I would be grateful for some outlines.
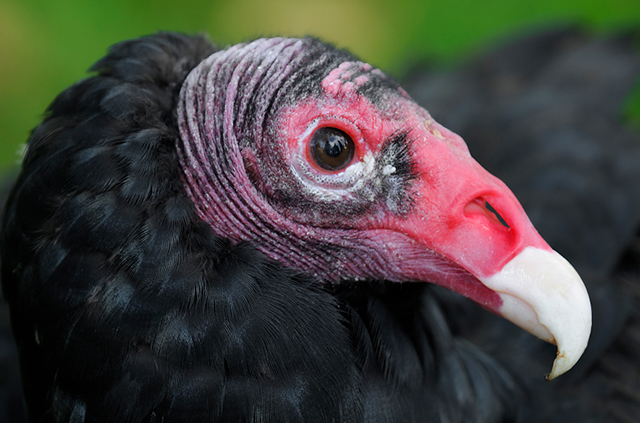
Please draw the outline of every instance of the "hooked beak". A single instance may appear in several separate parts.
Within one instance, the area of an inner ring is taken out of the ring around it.
[[[415,207],[409,216],[390,220],[392,229],[408,236],[419,244],[447,258],[455,266],[462,267],[469,274],[462,276],[452,276],[452,272],[435,273],[412,264],[407,276],[415,280],[427,281],[442,285],[470,298],[491,311],[511,321],[539,338],[557,345],[558,353],[548,379],[552,379],[569,370],[578,360],[586,348],[591,328],[591,306],[585,286],[572,266],[540,237],[516,198],[502,182],[490,174],[471,158],[462,139],[431,120],[421,141],[415,141],[414,157],[419,177]]]
[[[570,264],[558,253],[533,247],[526,247],[498,272],[488,277],[479,278],[484,285],[498,294],[502,300],[502,305],[498,311],[502,316],[538,337],[558,346],[558,351],[552,370],[546,379],[551,380],[572,368],[578,360],[587,346],[591,325],[591,309],[588,294],[579,276]]]

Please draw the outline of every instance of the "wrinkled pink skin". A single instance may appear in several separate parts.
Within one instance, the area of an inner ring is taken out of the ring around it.
[[[496,273],[527,245],[551,251],[545,241],[538,235],[516,198],[503,183],[485,170],[470,156],[467,146],[460,137],[436,123],[426,111],[415,104],[404,92],[396,100],[395,106],[383,115],[365,97],[355,94],[363,76],[354,82],[348,81],[348,68],[351,62],[345,62],[321,81],[326,95],[323,101],[312,101],[288,110],[283,116],[290,153],[309,142],[310,134],[300,142],[310,121],[319,127],[328,126],[337,127],[350,135],[356,144],[357,152],[354,160],[362,160],[368,154],[377,155],[385,140],[399,131],[408,129],[418,174],[416,185],[416,206],[413,213],[407,216],[384,215],[362,220],[358,226],[361,230],[379,231],[380,243],[407,256],[416,255],[412,250],[431,249],[448,258],[475,276],[488,276]],[[496,293],[466,277],[455,276],[445,273],[435,277],[420,265],[406,265],[404,271],[406,280],[424,280],[428,276],[434,282],[460,293],[497,312],[502,302]],[[494,214],[485,208],[485,201],[489,202],[510,227],[505,227]],[[396,246],[397,241],[388,239],[388,229],[407,237]],[[320,173],[327,172],[316,166],[314,170]]]
[[[477,279],[498,273],[507,262],[528,246],[552,250],[537,233],[517,200],[505,185],[486,171],[473,159],[461,138],[438,124],[400,89],[390,94],[383,111],[356,91],[374,75],[381,75],[380,71],[360,62],[345,62],[329,73],[321,83],[323,94],[320,98],[308,98],[279,112],[276,125],[277,139],[286,140],[278,147],[284,149],[282,156],[292,164],[299,159],[306,160],[312,177],[308,182],[313,192],[314,176],[330,173],[315,166],[308,152],[308,142],[315,128],[325,126],[337,127],[351,136],[356,146],[356,153],[350,167],[376,158],[384,142],[400,131],[407,132],[417,176],[411,187],[414,204],[410,213],[402,214],[382,209],[354,221],[349,228],[331,228],[296,221],[287,211],[274,208],[252,184],[242,161],[254,153],[242,153],[235,138],[233,112],[240,76],[233,75],[224,95],[224,121],[200,121],[199,116],[217,116],[221,94],[217,103],[198,94],[199,85],[209,86],[208,78],[213,78],[228,56],[243,54],[241,46],[209,58],[205,69],[192,72],[183,89],[179,112],[182,137],[185,142],[180,151],[187,191],[197,205],[201,218],[210,223],[215,233],[237,242],[251,241],[267,256],[278,262],[311,275],[324,282],[337,282],[341,280],[384,279],[395,281],[427,281],[441,285],[468,297],[498,314],[503,300]],[[260,40],[249,45],[256,51],[277,49],[294,59],[300,46],[294,41]],[[491,204],[509,226],[502,225],[494,214],[486,209],[485,200]],[[330,253],[314,250],[318,242],[334,246]],[[223,163],[231,163],[232,173],[223,167]],[[358,70],[361,74],[354,79],[352,69]],[[255,76],[249,84],[258,83]],[[287,76],[285,67],[281,77]]]

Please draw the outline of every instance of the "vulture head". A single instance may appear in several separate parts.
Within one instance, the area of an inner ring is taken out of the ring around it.
[[[399,394],[398,409],[418,417],[399,385],[415,389],[415,407],[423,407],[433,373],[416,369],[437,366],[429,349],[436,336],[418,328],[409,342],[371,299],[369,320],[360,324],[348,300],[335,295],[335,287],[346,286],[354,293],[376,283],[437,284],[459,293],[559,347],[549,379],[570,370],[585,349],[592,321],[587,292],[574,269],[539,236],[512,192],[473,160],[463,140],[434,121],[399,85],[381,71],[315,39],[261,39],[218,51],[202,38],[162,34],[118,44],[91,69],[98,73],[60,93],[30,138],[20,175],[6,205],[1,243],[3,292],[11,308],[13,330],[20,350],[25,396],[31,418],[60,421],[187,421],[195,415],[227,421],[261,421],[284,414],[348,421],[385,419],[373,411],[391,395]],[[425,324],[428,306],[409,296],[394,306],[412,317],[404,320],[414,328]],[[392,367],[415,359],[404,377]],[[458,390],[449,397],[476,406]],[[469,382],[484,395],[472,371]]]
[[[590,331],[591,313],[587,293],[576,271],[540,237],[515,197],[502,182],[483,169],[471,156],[463,140],[434,121],[426,110],[418,106],[396,82],[374,67],[313,39],[273,39],[258,40],[215,53],[194,68],[183,85],[177,114],[181,137],[177,146],[186,189],[200,216],[219,236],[238,242],[249,241],[272,260],[311,276],[320,283],[378,280],[436,283],[461,294],[545,340],[558,345],[558,354],[549,378],[556,377],[572,367],[585,349]]]

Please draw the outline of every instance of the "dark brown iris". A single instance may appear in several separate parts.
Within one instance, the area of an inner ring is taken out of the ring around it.
[[[344,132],[338,129],[329,127],[321,127],[313,135],[309,144],[311,156],[318,166],[324,169],[332,171],[336,171],[344,169],[352,160],[355,150],[355,146],[351,138]]]

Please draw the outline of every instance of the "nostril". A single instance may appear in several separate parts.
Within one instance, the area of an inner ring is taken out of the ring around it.
[[[507,228],[511,228],[510,227],[501,215],[493,208],[489,202],[485,200],[485,208],[496,217],[501,224]]]
[[[470,214],[474,214],[481,213],[491,220],[495,221],[507,228],[511,228],[510,227],[505,220],[490,203],[483,198],[482,197],[478,197],[468,203],[465,207],[465,213]]]

